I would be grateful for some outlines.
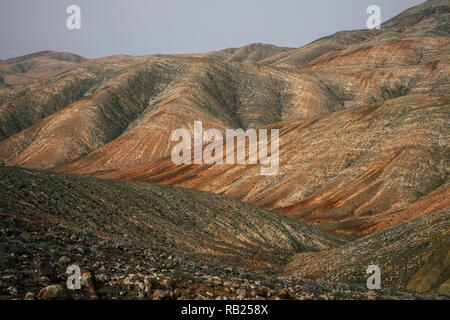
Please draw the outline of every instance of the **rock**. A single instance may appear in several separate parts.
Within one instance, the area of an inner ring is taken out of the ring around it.
[[[371,300],[375,300],[377,298],[377,294],[373,291],[368,291],[366,294],[367,299]]]
[[[134,284],[135,280],[135,275],[133,274],[128,275],[123,281],[123,284],[129,286]]]
[[[66,256],[63,256],[59,258],[58,263],[62,265],[64,265],[69,264],[71,260],[70,258]]]
[[[220,286],[224,283],[219,279],[213,279],[211,282],[212,284],[218,286]]]
[[[165,289],[172,289],[174,284],[174,280],[169,278],[164,278],[166,279],[163,279],[161,283],[162,285]]]
[[[59,300],[66,299],[70,298],[70,296],[67,291],[68,290],[64,289],[61,285],[50,285],[40,290],[39,294],[38,295],[38,299],[51,300]]]
[[[137,281],[135,284],[138,289],[142,291],[145,291],[146,287],[144,283],[140,281]]]
[[[19,239],[20,238],[26,242],[30,241],[31,237],[31,234],[27,232],[23,232],[19,235]]]
[[[44,286],[48,286],[51,282],[49,278],[44,276],[43,276],[39,278],[39,281],[40,285]]]
[[[32,292],[27,292],[25,295],[25,300],[35,300],[36,297],[34,293]]]
[[[85,249],[84,249],[80,246],[78,245],[73,247],[74,251],[75,251],[82,255],[85,255]]]

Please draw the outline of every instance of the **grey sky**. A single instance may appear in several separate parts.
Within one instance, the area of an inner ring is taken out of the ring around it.
[[[237,47],[256,42],[270,43],[281,46],[299,47],[326,35],[343,30],[366,28],[366,8],[373,3],[381,7],[383,22],[408,8],[423,2],[423,0],[231,0],[35,0],[0,0],[0,59],[16,56],[43,50],[69,51],[89,58],[117,54],[143,55],[157,53],[187,53],[213,51],[231,47]],[[67,30],[66,25],[67,14],[65,9],[72,4],[80,5],[81,11],[81,30]]]

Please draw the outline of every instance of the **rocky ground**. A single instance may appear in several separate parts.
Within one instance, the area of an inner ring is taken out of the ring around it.
[[[212,264],[184,255],[172,253],[160,248],[146,246],[133,241],[125,241],[121,239],[106,239],[91,233],[58,226],[45,225],[24,217],[3,213],[0,217],[0,299],[275,299],[417,299],[442,298],[438,296],[419,295],[388,289],[377,291],[369,291],[362,285],[350,285],[342,283],[332,283],[322,279],[314,280],[305,280],[254,273],[238,268],[221,264]],[[66,287],[66,268],[73,263],[81,268],[81,290],[70,291]]]
[[[46,51],[0,62],[0,297],[4,299],[141,299],[439,299],[450,292],[449,175],[450,37],[448,0],[429,0],[387,21],[382,29],[339,32],[298,49],[280,48],[260,44],[201,55],[114,56],[89,60],[69,54]],[[193,122],[201,120],[205,129],[250,128],[280,129],[280,165],[277,175],[261,176],[259,166],[189,165],[175,166],[170,159],[172,130],[183,128],[193,131]],[[365,288],[365,267],[378,263],[383,270],[385,290],[369,291]],[[66,268],[73,263],[82,268],[82,290],[65,290]],[[428,293],[414,295],[403,290]]]

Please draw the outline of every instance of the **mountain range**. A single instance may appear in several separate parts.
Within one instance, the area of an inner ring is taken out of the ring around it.
[[[210,53],[138,56],[117,55],[89,60],[74,54],[46,51],[0,61],[0,182],[2,186],[0,208],[3,217],[12,215],[24,221],[41,219],[69,229],[87,228],[101,237],[138,241],[143,246],[160,246],[173,253],[185,252],[213,263],[228,264],[254,272],[301,279],[324,278],[334,282],[363,283],[367,265],[378,264],[385,272],[387,285],[398,290],[449,295],[449,201],[450,9],[449,1],[429,0],[385,22],[380,29],[344,31],[320,39],[300,48],[288,48],[259,43]],[[204,129],[279,129],[279,172],[270,176],[259,175],[262,164],[233,165],[173,164],[170,153],[176,144],[169,138],[174,130],[186,127],[192,134],[194,121],[202,121]]]

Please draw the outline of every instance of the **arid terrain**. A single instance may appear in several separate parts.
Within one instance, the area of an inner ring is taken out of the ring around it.
[[[218,298],[305,299],[407,299],[450,297],[450,199],[450,1],[430,0],[405,11],[383,24],[380,30],[341,31],[299,48],[286,48],[260,43],[214,52],[182,55],[112,56],[90,60],[70,53],[46,51],[0,61],[0,298],[87,298],[214,299]],[[261,164],[174,164],[170,154],[176,143],[169,138],[175,129],[185,128],[193,132],[194,121],[202,121],[204,129],[279,129],[279,171],[273,175],[260,175]],[[76,293],[65,290],[65,268],[72,263],[82,266],[84,289]],[[381,266],[383,290],[368,291],[365,285],[368,265]]]

